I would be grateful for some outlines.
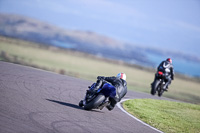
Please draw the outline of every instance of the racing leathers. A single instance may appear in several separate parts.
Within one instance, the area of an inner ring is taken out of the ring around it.
[[[120,78],[116,77],[112,76],[114,77],[107,77],[99,76],[97,77],[98,81],[97,79],[96,85],[94,90],[98,90],[98,88],[101,88],[105,82],[109,82],[110,83],[115,87],[116,91],[116,95],[113,99],[113,97],[109,97],[110,104],[109,104],[106,106],[108,110],[112,110],[115,106],[117,102],[118,102],[126,95],[127,91],[127,82],[124,80]]]
[[[171,84],[171,80],[174,80],[174,71],[172,63],[171,63],[168,61],[162,61],[158,67],[157,66],[157,71],[160,71],[164,73],[165,75],[165,83],[166,83],[164,87],[163,86],[163,90],[164,88],[165,90],[169,88],[167,87]]]

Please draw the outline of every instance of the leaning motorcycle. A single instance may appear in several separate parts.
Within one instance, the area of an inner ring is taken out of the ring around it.
[[[166,75],[162,72],[160,71],[158,71],[155,76],[154,82],[151,84],[151,94],[153,95],[157,94],[155,93],[158,92],[158,96],[162,96],[162,95],[165,90],[163,88],[166,83],[165,84],[165,79]]]
[[[109,83],[104,83],[104,85],[100,88],[99,89],[94,91],[94,90],[96,83],[93,83],[91,87],[89,87],[89,89],[86,94],[85,99],[80,101],[79,104],[79,106],[84,108],[86,110],[98,109],[102,110],[103,108],[109,104],[109,102],[108,98],[111,97],[115,97],[116,93],[116,90],[114,86],[113,86]]]

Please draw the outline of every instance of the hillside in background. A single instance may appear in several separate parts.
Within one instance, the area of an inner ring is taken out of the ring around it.
[[[92,32],[77,31],[69,30],[64,30],[48,24],[29,18],[21,16],[0,14],[0,35],[1,35],[18,38],[48,45],[54,45],[60,47],[72,49],[97,55],[106,57],[111,58],[125,60],[134,60],[140,62],[148,62],[148,61],[145,57],[144,53],[142,53],[136,49],[135,48],[131,48],[125,44],[119,41],[114,40],[105,36],[100,35]]]
[[[174,57],[185,60],[200,62],[200,58],[191,55],[187,55],[182,53],[176,52],[163,51],[162,49],[157,49],[141,47],[136,45],[125,43],[93,32],[87,31],[79,31],[62,29],[44,22],[23,16],[7,14],[0,14],[0,35],[12,37],[22,39],[39,43],[47,45],[51,45],[64,48],[71,49],[92,54],[104,57],[118,60],[122,60],[126,62],[136,64],[148,66],[155,66],[155,63],[147,56],[150,54],[161,56],[170,55],[170,57]]]

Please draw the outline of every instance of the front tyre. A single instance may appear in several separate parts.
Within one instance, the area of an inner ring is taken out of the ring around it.
[[[82,99],[79,103],[79,106],[82,107],[83,107],[83,101]]]
[[[104,95],[100,93],[100,94],[96,96],[98,97],[96,97],[91,101],[90,102],[85,104],[84,107],[85,110],[90,110],[96,108],[105,100],[105,96]]]

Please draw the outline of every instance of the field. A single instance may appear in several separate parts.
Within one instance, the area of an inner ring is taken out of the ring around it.
[[[50,46],[46,46],[25,41],[9,38],[4,37],[0,37],[0,60],[10,62],[26,65],[58,73],[72,76],[88,80],[95,81],[98,75],[105,76],[116,76],[117,73],[121,72],[125,72],[127,76],[128,89],[131,90],[140,91],[148,93],[150,92],[150,85],[154,78],[155,70],[144,68],[134,65],[129,65],[121,61],[116,61],[105,59],[91,55],[75,51],[65,50]],[[185,79],[175,75],[175,79],[170,87],[168,92],[163,94],[163,96],[191,103],[200,104],[200,84],[199,80],[194,79],[185,77]]]
[[[143,99],[133,99],[135,100],[130,100],[126,101],[123,103],[123,107],[136,117],[154,127],[166,133],[199,133],[200,131],[200,106],[192,104],[174,102],[163,100]]]

